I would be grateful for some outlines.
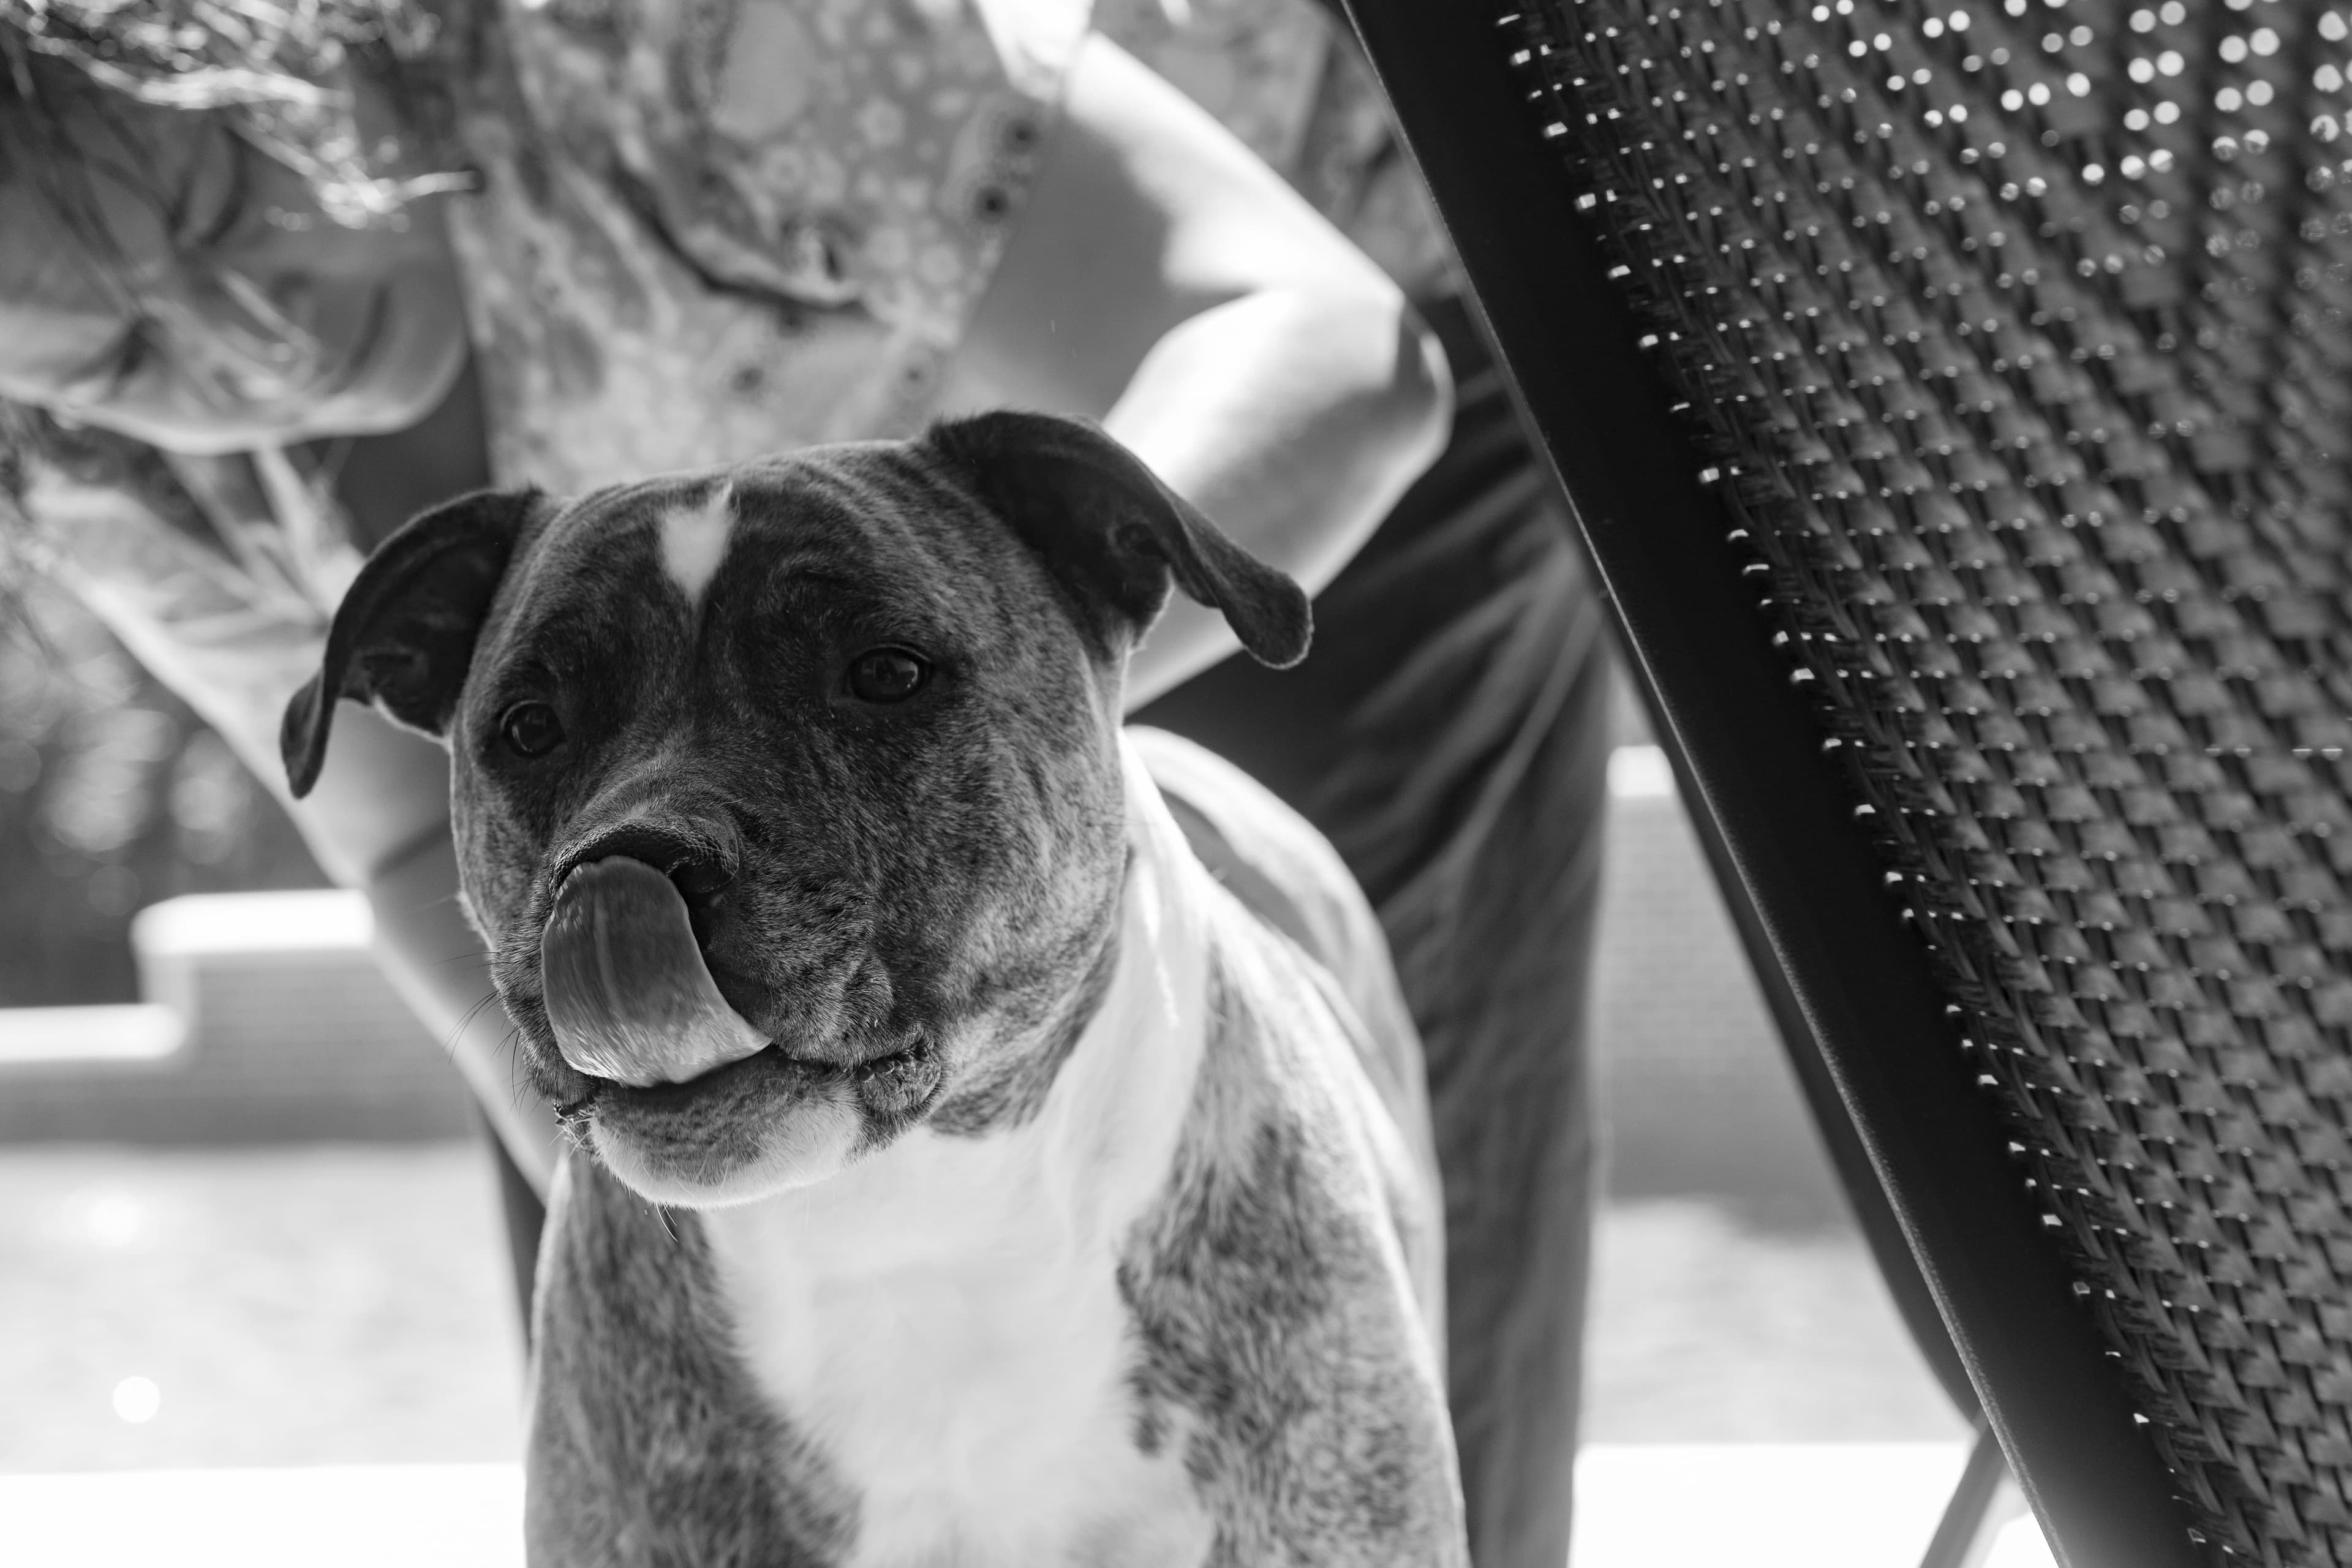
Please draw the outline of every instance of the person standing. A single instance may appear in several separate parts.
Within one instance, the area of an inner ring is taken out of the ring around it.
[[[1475,1557],[1484,1568],[1555,1568],[1565,1557],[1591,1175],[1581,1030],[1603,791],[1604,664],[1599,612],[1361,63],[1309,5],[1048,5],[1009,0],[550,0],[532,5],[354,6],[324,36],[287,38],[263,68],[210,58],[217,110],[154,108],[122,89],[192,75],[118,47],[94,70],[19,46],[0,97],[0,395],[31,409],[7,425],[20,538],[273,784],[277,708],[308,668],[352,554],[412,505],[492,479],[567,490],[822,440],[910,433],[933,415],[1008,404],[1097,417],[1244,543],[1317,590],[1317,649],[1288,675],[1249,667],[1213,616],[1180,603],[1134,660],[1132,714],[1192,735],[1255,773],[1331,837],[1376,902],[1427,1048],[1449,1226],[1449,1377]],[[517,1102],[473,937],[457,911],[441,753],[369,713],[349,712],[301,823],[331,873],[369,891],[387,970],[457,1051],[519,1171],[542,1180],[554,1145],[545,1113]],[[325,72],[351,96],[309,102],[293,88]]]

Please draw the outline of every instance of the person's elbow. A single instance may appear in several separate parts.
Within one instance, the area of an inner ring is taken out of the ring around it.
[[[1324,481],[1335,513],[1332,559],[1309,567],[1311,580],[1334,573],[1369,530],[1436,459],[1450,437],[1454,402],[1453,382],[1442,343],[1398,289],[1361,286],[1321,294],[1301,307],[1297,322],[1302,337],[1316,339],[1317,347],[1300,357],[1323,382],[1325,403]]]
[[[1435,460],[1449,439],[1454,406],[1454,385],[1444,347],[1433,329],[1402,299],[1393,306],[1392,349],[1390,374],[1375,395],[1371,421],[1382,444],[1391,449],[1408,485]]]

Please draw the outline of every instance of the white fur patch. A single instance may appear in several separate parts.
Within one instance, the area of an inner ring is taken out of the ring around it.
[[[660,525],[661,552],[665,568],[690,604],[698,604],[726,554],[734,521],[730,485],[723,481],[699,506],[676,506],[664,514]]]
[[[1204,876],[1131,750],[1128,757],[1131,863],[1117,971],[1102,1007],[1063,1066],[1042,1112],[1020,1127],[978,1138],[948,1138],[921,1128],[825,1182],[702,1216],[752,1375],[861,1500],[852,1568],[1192,1568],[1205,1559],[1214,1527],[1185,1473],[1181,1429],[1150,1457],[1138,1449],[1128,1375],[1136,1353],[1115,1273],[1126,1234],[1167,1180],[1207,1037],[1202,893],[1181,879]]]

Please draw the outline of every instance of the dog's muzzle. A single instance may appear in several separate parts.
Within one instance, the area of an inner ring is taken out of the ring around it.
[[[640,860],[613,856],[578,868],[561,885],[541,942],[541,982],[548,1017],[562,1059],[582,1073],[638,1088],[680,1083],[760,1053],[770,1043],[725,1000],[701,955],[685,900],[665,873]]]

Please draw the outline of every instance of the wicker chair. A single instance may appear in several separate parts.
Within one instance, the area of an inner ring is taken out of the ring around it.
[[[2323,0],[1354,0],[1351,8],[1573,508],[1798,1067],[1895,1289],[1957,1395],[1981,1411],[2062,1561],[2077,1568],[2352,1563],[2352,12]]]

